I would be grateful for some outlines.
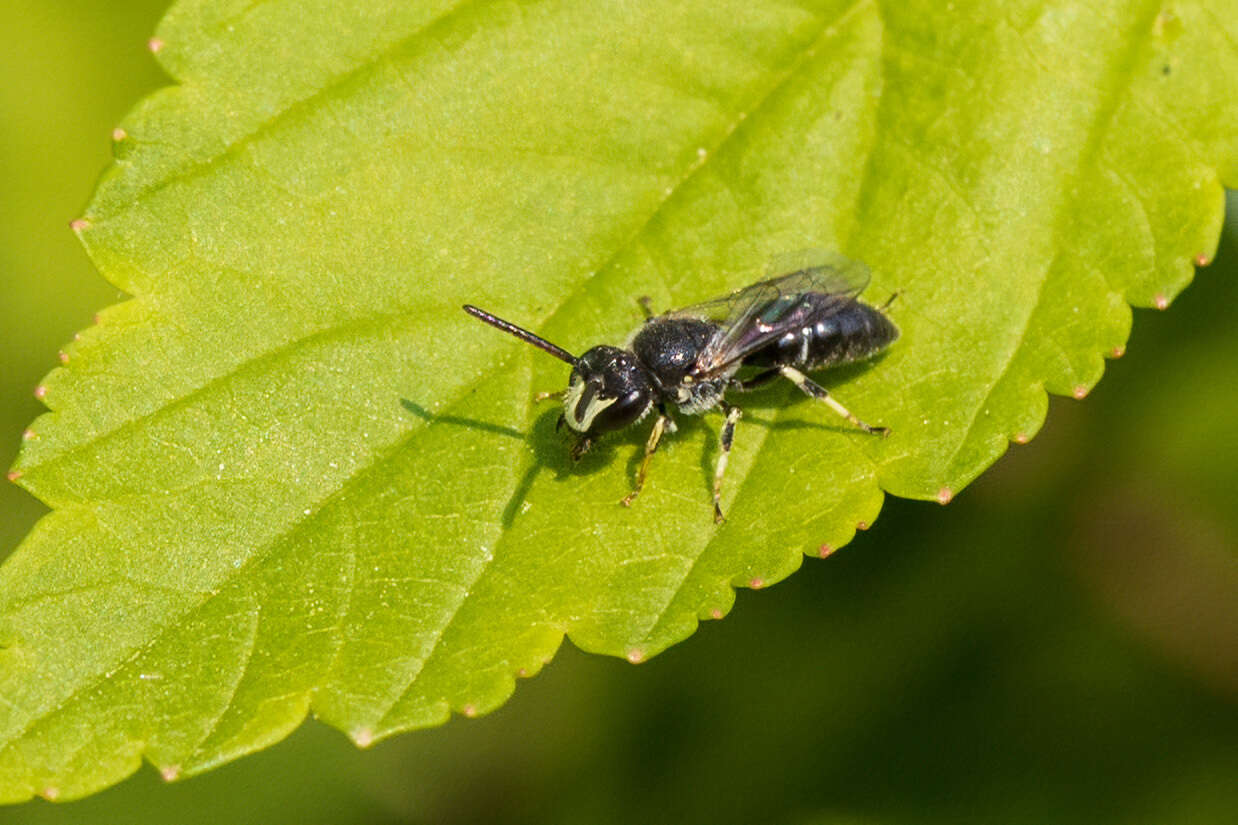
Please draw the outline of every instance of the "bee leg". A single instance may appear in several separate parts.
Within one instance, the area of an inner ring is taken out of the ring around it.
[[[892,293],[885,303],[878,307],[878,311],[883,312],[888,309],[901,294],[901,289]]]
[[[727,416],[720,437],[720,451],[716,466],[715,477],[713,491],[714,515],[715,523],[722,523],[725,519],[720,507],[720,496],[723,478],[729,457],[729,453],[733,439],[735,424],[742,415],[742,409],[721,402],[721,406],[726,412]]]
[[[730,387],[735,390],[741,392],[751,391],[767,384],[771,381],[777,378],[781,374],[779,368],[772,368],[763,371],[746,380],[731,380]]]
[[[535,394],[534,399],[535,402],[542,402],[548,400],[562,401],[565,397],[567,393],[567,390],[562,390],[557,392],[539,392]]]
[[[630,507],[633,501],[639,494],[645,482],[649,466],[653,455],[664,432],[672,423],[664,411],[659,411],[658,417],[655,422],[646,445],[645,453],[639,468],[634,489],[620,502],[625,506]]]
[[[651,307],[651,298],[647,295],[643,295],[637,298],[637,302],[640,306],[647,322],[655,317],[655,315]]]
[[[784,366],[779,369],[783,375],[792,381],[807,394],[823,402],[841,416],[845,418],[855,426],[871,434],[888,436],[889,432],[888,428],[871,426],[862,421],[830,396],[827,390],[814,382],[801,372],[789,366]]]

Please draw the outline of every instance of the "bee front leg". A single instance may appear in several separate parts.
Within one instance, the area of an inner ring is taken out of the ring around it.
[[[722,402],[722,406],[727,415],[720,437],[720,453],[717,461],[713,491],[714,517],[716,523],[722,523],[725,519],[720,507],[720,496],[723,478],[728,461],[736,423],[742,415],[742,410]]]
[[[647,442],[644,456],[639,468],[634,489],[620,502],[625,506],[630,507],[633,501],[639,494],[645,482],[649,466],[653,455],[664,432],[669,428],[673,430],[673,424],[665,411],[660,410]]]
[[[876,427],[868,425],[831,397],[828,391],[810,379],[800,371],[788,366],[784,366],[779,369],[783,375],[792,381],[807,394],[823,402],[841,416],[845,418],[855,426],[868,433],[885,437],[889,435],[889,429],[885,427]]]

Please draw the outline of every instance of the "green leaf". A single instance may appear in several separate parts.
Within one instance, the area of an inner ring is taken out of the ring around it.
[[[1238,5],[1228,0],[1161,6],[1147,3],[641,3],[261,3],[184,1],[169,12],[152,45],[178,84],[147,99],[124,121],[116,158],[78,229],[96,265],[134,299],[104,311],[39,390],[52,412],[33,423],[14,473],[53,509],[0,571],[0,799],[80,796],[127,776],[145,756],[170,778],[197,772],[281,739],[311,711],[364,744],[396,732],[491,710],[553,656],[565,633],[582,648],[643,661],[731,608],[734,587],[779,581],[808,554],[827,554],[876,518],[884,493],[945,501],[1044,420],[1046,392],[1085,394],[1127,339],[1131,305],[1166,305],[1214,250],[1223,216],[1222,183],[1238,184]],[[719,528],[709,516],[718,416],[685,420],[655,459],[647,488],[632,509],[621,508],[646,434],[635,427],[574,466],[535,392],[563,387],[566,367],[461,313],[467,300],[536,330],[573,352],[624,336],[639,323],[639,294],[661,309],[712,297],[752,281],[770,256],[803,247],[833,248],[873,267],[870,301],[901,291],[891,311],[904,336],[878,366],[824,376],[844,404],[894,433],[884,441],[855,432],[787,386],[751,396],[737,431]]]

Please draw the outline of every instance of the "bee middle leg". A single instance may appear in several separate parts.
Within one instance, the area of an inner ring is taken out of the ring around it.
[[[740,380],[732,379],[730,383],[730,388],[740,392],[745,392],[754,390],[766,385],[780,376],[781,372],[779,368],[771,368],[758,373],[747,380]]]
[[[646,445],[645,453],[639,468],[635,485],[633,489],[621,502],[624,506],[630,507],[633,501],[639,494],[645,482],[649,466],[654,453],[662,436],[667,429],[675,430],[673,423],[664,410],[659,410],[659,415],[655,422]]]
[[[845,418],[855,426],[871,434],[883,436],[888,436],[889,432],[888,428],[870,426],[864,422],[831,397],[827,390],[811,380],[800,371],[788,366],[784,366],[779,369],[783,376],[794,382],[805,393],[823,402],[841,416]]]
[[[726,413],[726,418],[720,437],[720,451],[716,466],[715,477],[713,491],[714,515],[715,523],[722,523],[725,519],[720,506],[720,497],[723,478],[729,458],[729,453],[733,439],[735,424],[742,415],[742,409],[721,402],[722,407]]]

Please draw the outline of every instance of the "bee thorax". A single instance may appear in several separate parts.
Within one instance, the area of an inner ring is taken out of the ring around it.
[[[681,385],[676,388],[675,404],[680,411],[690,415],[701,414],[717,406],[722,399],[726,386],[726,379],[698,381]]]

